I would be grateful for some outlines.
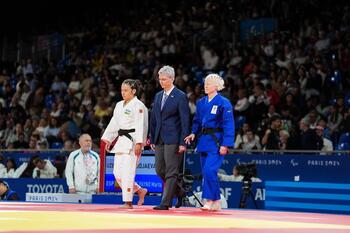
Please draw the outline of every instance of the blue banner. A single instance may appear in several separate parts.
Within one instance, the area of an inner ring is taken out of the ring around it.
[[[156,193],[162,193],[162,183],[161,179],[157,175],[155,169],[155,160],[154,153],[150,154],[146,151],[141,157],[138,167],[137,166],[135,181],[142,187],[148,189],[149,192]],[[113,173],[114,161],[114,154],[106,154],[105,175],[105,181],[104,188],[105,192],[121,192],[116,186],[116,181]]]
[[[28,193],[68,193],[68,187],[65,179],[37,179],[25,178],[21,178],[19,179],[4,179],[9,185],[12,190],[16,191],[19,196],[21,201],[25,201],[25,194]]]
[[[18,167],[24,162],[29,162],[30,158],[37,155],[43,159],[48,159],[52,162],[54,162],[55,158],[58,156],[68,156],[69,154],[68,152],[54,151],[15,151],[17,152],[9,151],[8,151],[1,152],[5,158],[6,159],[10,158],[14,159],[17,166]]]
[[[230,154],[225,156],[221,169],[228,174],[232,174],[233,167],[237,164],[245,162],[253,162],[257,164],[258,176],[262,181],[293,181],[316,182],[341,183],[350,183],[349,169],[350,165],[350,156],[346,155],[317,155],[295,154],[282,155],[262,154]],[[199,155],[195,153],[186,155],[185,167],[190,170],[192,174],[201,174],[200,162]]]

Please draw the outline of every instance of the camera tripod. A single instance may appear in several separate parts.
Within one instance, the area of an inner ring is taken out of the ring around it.
[[[184,152],[183,155],[181,163],[180,168],[179,170],[183,172],[178,176],[178,180],[177,184],[178,186],[184,194],[184,196],[182,199],[182,204],[185,206],[191,206],[190,202],[189,201],[189,196],[188,194],[192,195],[201,207],[203,207],[204,206],[197,196],[195,194],[192,189],[192,186],[195,179],[193,175],[185,169],[186,167],[186,152]]]
[[[252,192],[252,182],[251,177],[247,177],[245,176],[242,181],[242,189],[240,199],[239,208],[246,208],[247,206],[247,198],[250,196],[253,202],[256,209],[258,209],[257,204],[255,200],[254,196]]]
[[[182,200],[183,203],[180,204],[183,204],[185,206],[191,206],[189,199],[188,193],[190,193],[195,199],[199,204],[202,208],[204,206],[195,194],[192,189],[193,180],[194,180],[193,176],[191,175],[180,174],[179,177],[178,183],[177,184],[184,193],[184,196]],[[189,181],[191,182],[188,182]]]

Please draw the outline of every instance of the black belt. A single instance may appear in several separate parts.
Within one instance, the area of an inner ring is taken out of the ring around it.
[[[133,141],[133,139],[131,135],[128,133],[132,133],[135,132],[135,129],[119,129],[118,132],[118,137],[121,136],[125,136],[132,141]]]
[[[223,129],[221,128],[202,128],[200,135],[198,135],[198,139],[201,135],[210,135],[213,139],[218,147],[220,148],[220,144],[219,140],[216,136],[215,133],[222,132],[223,132]]]

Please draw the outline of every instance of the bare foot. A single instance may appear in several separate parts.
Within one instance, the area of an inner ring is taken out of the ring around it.
[[[125,203],[125,204],[120,206],[119,208],[122,209],[133,209],[133,207],[131,203]]]
[[[145,196],[147,194],[148,190],[144,188],[142,188],[136,193],[138,193],[139,199],[137,205],[139,206],[143,205]]]

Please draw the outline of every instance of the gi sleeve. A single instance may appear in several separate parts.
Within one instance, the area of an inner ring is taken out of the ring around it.
[[[146,142],[146,138],[148,126],[148,112],[147,110],[142,103],[140,103],[136,105],[135,112],[135,143],[140,143],[144,144]],[[145,132],[146,130],[146,134]]]
[[[223,107],[223,115],[222,113],[223,119],[223,141],[221,145],[223,146],[232,147],[234,146],[235,132],[234,120],[233,113],[233,108],[230,102],[228,100],[224,102]]]
[[[118,124],[117,118],[118,110],[118,104],[117,104],[114,110],[113,116],[103,134],[102,139],[106,140],[110,142],[113,142],[116,137],[117,139],[118,133],[118,129],[119,131],[120,127]]]
[[[197,101],[196,106],[196,111],[194,115],[192,126],[192,133],[196,135],[198,135],[198,134],[201,130],[201,106],[200,101]]]

